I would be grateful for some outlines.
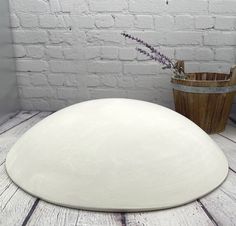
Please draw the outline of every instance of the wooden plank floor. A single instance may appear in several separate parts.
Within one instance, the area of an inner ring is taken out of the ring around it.
[[[206,226],[220,225],[225,226],[236,226],[236,126],[231,122],[223,133],[217,134],[211,136],[216,142],[221,147],[228,159],[230,168],[228,177],[221,187],[208,195],[192,203],[176,208],[166,210],[140,213],[106,213],[78,210],[61,207],[45,202],[26,193],[17,187],[6,174],[5,165],[5,160],[7,153],[14,143],[18,140],[20,136],[35,124],[50,114],[49,112],[29,112],[23,111],[0,126],[0,226],[26,225],[37,226],[47,226],[51,225],[56,226],[64,225],[75,226],[130,226]]]

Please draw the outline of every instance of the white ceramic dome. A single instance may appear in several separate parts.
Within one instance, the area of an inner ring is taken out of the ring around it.
[[[170,109],[151,103],[127,99],[101,99],[81,103],[68,107],[53,114],[40,122],[23,135],[10,151],[6,161],[7,172],[14,182],[27,192],[52,203],[75,208],[109,211],[134,211],[162,209],[177,206],[194,200],[208,193],[221,184],[227,175],[228,169],[227,161],[223,153],[208,135],[191,121]]]

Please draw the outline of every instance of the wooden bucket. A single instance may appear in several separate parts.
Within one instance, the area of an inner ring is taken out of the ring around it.
[[[215,133],[222,132],[225,128],[233,102],[234,96],[236,92],[236,67],[231,69],[231,74],[209,73],[194,73],[188,74],[188,79],[180,79],[172,77],[173,90],[175,105],[175,110],[181,114],[185,116],[194,122],[199,126],[205,131],[210,134]]]

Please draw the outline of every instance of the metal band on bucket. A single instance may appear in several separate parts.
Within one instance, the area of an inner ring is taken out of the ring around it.
[[[221,87],[201,87],[191,86],[187,86],[180,84],[172,83],[173,87],[173,89],[180,91],[182,91],[190,93],[225,93],[236,92],[236,85]]]

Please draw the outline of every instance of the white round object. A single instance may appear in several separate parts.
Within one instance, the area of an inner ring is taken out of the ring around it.
[[[228,174],[228,163],[223,153],[211,138],[195,124],[181,115],[167,108],[154,104],[137,100],[123,99],[101,99],[81,103],[68,107],[51,115],[37,124],[23,135],[10,151],[7,157],[6,163],[7,171],[12,180],[24,190],[37,197],[56,204],[83,209],[107,211],[138,211],[162,209],[177,206],[194,200],[208,193],[220,185]]]

